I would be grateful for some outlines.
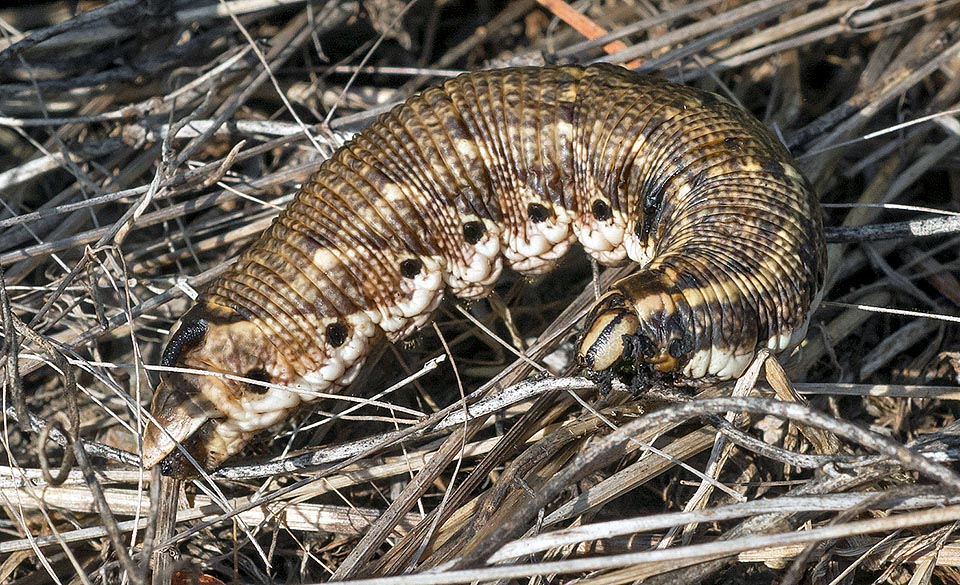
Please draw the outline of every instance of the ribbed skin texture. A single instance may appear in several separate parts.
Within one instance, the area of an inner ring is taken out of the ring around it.
[[[825,258],[820,212],[816,197],[780,144],[754,118],[715,95],[604,66],[507,69],[466,74],[409,99],[344,146],[307,181],[291,205],[230,270],[209,287],[182,323],[195,325],[189,340],[174,337],[164,363],[212,370],[317,391],[333,391],[349,382],[377,337],[399,339],[425,323],[447,287],[459,296],[478,297],[488,292],[504,264],[527,274],[547,271],[577,239],[602,264],[638,261],[643,268],[603,296],[587,323],[580,357],[588,368],[606,369],[605,356],[628,359],[639,373],[687,381],[724,379],[738,376],[760,348],[782,351],[801,339],[824,278]],[[192,452],[211,468],[307,396],[275,388],[188,375],[165,379],[153,411],[165,428],[189,428],[172,420],[188,411],[210,418]],[[153,430],[146,440],[150,465],[171,450]]]

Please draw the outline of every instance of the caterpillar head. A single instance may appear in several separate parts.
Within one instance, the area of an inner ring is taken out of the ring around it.
[[[676,376],[688,361],[692,350],[691,335],[684,330],[681,317],[682,297],[670,291],[658,280],[649,278],[642,272],[616,284],[598,300],[587,317],[585,330],[579,342],[578,362],[590,372],[615,375],[630,374],[648,377],[657,376]]]
[[[199,474],[194,465],[180,449],[185,449],[203,469],[212,469],[237,452],[261,429],[277,421],[258,420],[246,405],[269,396],[265,387],[222,376],[226,374],[268,382],[283,378],[289,369],[275,347],[254,324],[232,309],[208,303],[200,303],[184,314],[164,351],[161,363],[166,367],[200,370],[208,373],[195,373],[172,370],[161,371],[159,385],[154,394],[151,410],[152,418],[143,435],[143,465],[148,469],[160,463],[162,474],[185,479]]]

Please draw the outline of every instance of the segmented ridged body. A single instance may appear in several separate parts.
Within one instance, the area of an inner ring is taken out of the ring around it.
[[[820,214],[815,196],[780,144],[752,116],[714,95],[604,65],[494,70],[463,75],[407,100],[344,146],[305,183],[290,206],[236,264],[205,291],[198,306],[228,308],[253,323],[272,344],[259,362],[272,381],[324,390],[346,385],[381,331],[397,340],[425,323],[446,287],[459,296],[476,297],[488,292],[504,262],[523,273],[548,270],[576,239],[604,265],[634,260],[643,266],[640,275],[614,287],[636,303],[638,312],[661,310],[643,299],[649,290],[666,288],[676,308],[668,326],[678,328],[681,378],[727,378],[738,375],[760,347],[780,351],[801,337],[824,276],[825,257]],[[247,436],[278,418],[264,415],[279,405],[283,412],[296,400],[275,390],[231,408],[221,403],[237,396],[207,397],[226,418],[221,430]],[[214,368],[243,375],[245,370],[225,359]]]

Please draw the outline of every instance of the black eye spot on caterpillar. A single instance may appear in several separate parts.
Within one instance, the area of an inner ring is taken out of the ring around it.
[[[598,221],[606,221],[612,217],[612,213],[609,205],[601,200],[598,199],[593,202],[591,209],[594,216]]]
[[[818,199],[781,144],[754,117],[715,95],[639,75],[611,65],[504,69],[465,74],[414,96],[381,117],[327,160],[270,228],[225,273],[207,287],[164,353],[163,364],[242,374],[260,368],[274,383],[333,393],[349,385],[378,339],[401,340],[425,325],[445,292],[472,299],[488,293],[505,265],[527,275],[552,267],[576,240],[600,263],[638,262],[638,272],[614,284],[589,313],[579,340],[578,361],[600,378],[630,369],[641,386],[654,377],[685,384],[704,384],[738,377],[761,348],[783,353],[802,339],[824,281],[826,259]],[[212,375],[161,376],[151,409],[168,435],[149,425],[144,440],[144,466],[153,467],[175,450],[173,440],[191,440],[191,452],[210,470],[313,395],[273,387],[260,392]],[[187,475],[183,462],[163,466],[178,475]],[[548,205],[529,201],[531,192]]]
[[[347,327],[342,323],[337,322],[329,325],[326,328],[326,335],[327,341],[332,347],[337,348],[341,346],[345,343],[349,332]]]
[[[530,220],[535,223],[541,223],[547,220],[550,216],[549,210],[543,205],[535,203],[530,203],[527,208]]]
[[[483,238],[485,231],[483,223],[479,221],[471,221],[463,224],[463,232],[464,240],[471,245],[475,245]]]
[[[419,275],[423,267],[423,263],[418,259],[408,259],[401,262],[400,266],[400,270],[403,277],[408,279],[412,279]]]
[[[248,371],[243,377],[261,382],[270,382],[271,378],[268,372],[261,368],[255,368]],[[247,389],[254,394],[265,394],[269,389],[264,385],[251,383],[247,382]]]

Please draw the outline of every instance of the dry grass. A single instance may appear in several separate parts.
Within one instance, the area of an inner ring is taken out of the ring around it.
[[[379,583],[523,582],[648,583],[960,583],[956,402],[960,397],[958,214],[960,210],[960,1],[768,0],[635,1],[576,3],[585,37],[554,17],[565,13],[564,3],[426,1],[409,8],[400,0],[306,2],[293,0],[151,3],[121,0],[108,4],[84,2],[72,21],[63,3],[0,10],[0,265],[3,269],[4,407],[0,581],[9,582],[162,582],[170,575],[149,573],[149,559],[208,578],[256,583],[372,579]],[[329,402],[290,421],[209,480],[164,492],[134,455],[165,334],[192,296],[262,230],[303,180],[343,139],[405,96],[445,76],[483,67],[545,61],[613,61],[727,94],[777,128],[823,196],[832,244],[829,288],[804,346],[790,360],[758,362],[735,387],[706,389],[696,400],[667,388],[642,397],[619,391],[602,398],[572,367],[570,340],[594,294],[590,266],[579,253],[537,283],[508,276],[491,299],[464,308],[450,301],[416,341],[386,350],[352,388],[363,401]],[[78,428],[85,449],[68,449],[65,477],[43,469]],[[179,504],[175,525],[157,519],[159,501]]]

